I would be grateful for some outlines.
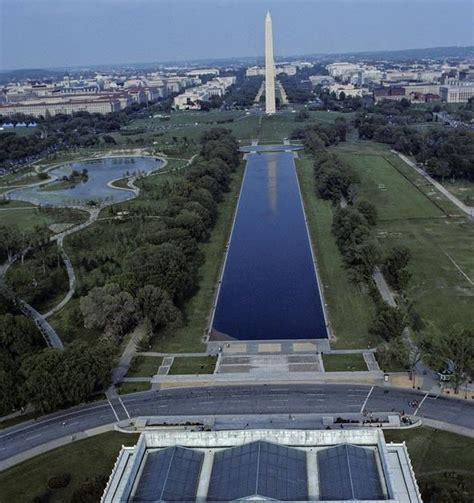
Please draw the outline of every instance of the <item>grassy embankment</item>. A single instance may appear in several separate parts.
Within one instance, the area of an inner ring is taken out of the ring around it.
[[[375,232],[380,243],[386,248],[397,245],[407,246],[413,256],[408,268],[412,276],[407,291],[408,297],[413,300],[416,308],[427,324],[427,330],[449,330],[454,324],[462,322],[466,326],[474,326],[474,262],[471,257],[474,246],[474,227],[466,218],[460,215],[460,211],[438,192],[410,167],[387,149],[370,143],[362,143],[342,145],[335,150],[343,159],[354,167],[361,177],[360,196],[374,203],[378,209],[379,219]],[[459,271],[458,267],[463,271],[467,278]]]
[[[35,496],[44,493],[49,477],[69,472],[73,478],[67,488],[51,491],[50,503],[70,502],[73,493],[85,479],[101,475],[108,477],[122,445],[135,445],[138,435],[110,432],[63,447],[35,457],[0,474],[0,501],[13,502],[32,501]],[[474,491],[474,459],[471,454],[474,448],[474,440],[469,438],[442,431],[438,431],[427,428],[418,428],[407,430],[384,430],[386,442],[406,442],[418,482],[421,487],[436,485],[448,491],[459,489],[459,477],[463,478],[464,483],[467,487],[466,501],[472,500]],[[18,483],[22,480],[28,480],[27,484]]]

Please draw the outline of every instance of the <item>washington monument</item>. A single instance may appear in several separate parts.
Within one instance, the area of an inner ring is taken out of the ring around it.
[[[265,23],[265,96],[266,114],[273,114],[276,112],[275,93],[275,71],[273,51],[272,19],[269,12],[267,12]]]

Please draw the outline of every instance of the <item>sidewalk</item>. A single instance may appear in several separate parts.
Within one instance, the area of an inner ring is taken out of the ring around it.
[[[167,375],[156,375],[151,378],[151,383],[156,384],[185,387],[197,385],[230,384],[234,385],[238,384],[247,385],[251,383],[256,384],[286,384],[290,383],[313,384],[321,384],[332,383],[380,385],[384,383],[384,373],[380,371],[336,372],[268,372],[263,371],[260,373],[233,373],[211,374]]]

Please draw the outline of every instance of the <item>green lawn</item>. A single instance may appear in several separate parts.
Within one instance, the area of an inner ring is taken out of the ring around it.
[[[367,371],[368,369],[363,357],[359,352],[354,354],[323,354],[323,360],[325,371],[330,372],[361,371]]]
[[[359,175],[360,179],[360,197],[369,201],[377,206],[380,220],[393,220],[415,218],[430,218],[443,217],[444,213],[435,205],[407,179],[396,170],[384,156],[378,155],[356,154],[339,154],[340,158],[354,167]]]
[[[150,377],[157,374],[159,366],[161,365],[162,359],[161,357],[155,357],[139,355],[133,358],[128,372],[126,377]]]
[[[408,269],[412,275],[407,291],[409,299],[413,300],[415,307],[427,324],[427,330],[449,330],[453,324],[462,322],[465,326],[474,326],[474,263],[472,259],[474,247],[474,226],[463,216],[446,216],[459,213],[452,204],[441,195],[419,175],[405,163],[389,153],[387,149],[370,142],[360,142],[335,150],[346,152],[342,157],[354,167],[361,177],[360,194],[376,205],[380,218],[375,230],[376,236],[385,249],[399,244],[410,249],[412,256]],[[373,190],[381,180],[390,185],[392,191],[378,192]],[[357,147],[363,155],[347,154],[348,147],[353,149]],[[459,271],[458,266],[467,277]],[[369,148],[370,155],[366,155]]]
[[[438,486],[447,492],[442,495],[436,501],[448,501],[446,497],[450,496],[449,501],[470,502],[474,500],[474,439],[443,431],[434,430],[429,428],[417,428],[408,430],[385,430],[384,434],[387,442],[406,442],[409,453],[422,494],[426,491],[426,486]],[[461,483],[466,486],[466,491],[460,495],[454,492],[460,490]]]
[[[330,345],[335,348],[364,348],[370,343],[373,348],[379,341],[372,335],[367,332],[371,318],[372,303],[367,293],[362,291],[360,287],[350,282],[340,254],[331,231],[334,210],[331,203],[322,200],[317,197],[314,189],[313,164],[310,158],[302,155],[296,160],[298,174],[311,236],[317,259],[319,272],[330,323],[335,339]]]
[[[143,391],[147,391],[151,389],[151,383],[149,382],[123,382],[118,386],[118,390],[119,394],[126,394],[139,392]]]
[[[387,145],[370,141],[362,141],[357,139],[353,139],[341,144],[334,148],[335,152],[339,154],[347,154],[349,161],[359,156],[374,156],[383,157],[384,163],[387,169],[389,164],[393,168],[393,171],[397,171],[405,181],[411,184],[413,190],[424,196],[426,200],[431,202],[443,215],[458,216],[462,216],[461,211],[440,193],[431,183],[421,176],[410,166],[397,155],[392,153]],[[375,179],[372,183],[376,183]]]
[[[211,356],[204,356],[202,357],[179,357],[175,358],[170,370],[169,374],[173,375],[190,374],[213,374],[217,360],[217,357]]]
[[[7,503],[30,503],[34,497],[42,495],[46,492],[48,479],[53,476],[67,473],[71,474],[71,482],[67,487],[50,491],[50,497],[47,501],[51,503],[69,503],[74,492],[86,479],[99,476],[109,477],[122,445],[134,445],[138,439],[138,435],[109,432],[80,441],[71,444],[40,455],[0,473],[0,501]]]
[[[227,241],[230,233],[238,196],[243,176],[243,169],[239,169],[235,174],[232,182],[230,192],[226,194],[224,200],[219,207],[219,216],[208,242],[201,246],[206,260],[199,270],[200,279],[198,291],[188,303],[185,308],[185,322],[181,328],[166,331],[153,339],[151,351],[168,352],[200,352],[204,350],[202,339],[208,326],[208,321],[225,252]]]
[[[88,216],[86,212],[74,209],[58,208],[54,208],[40,209],[34,206],[28,209],[21,209],[18,207],[30,207],[29,203],[25,203],[17,201],[13,203],[10,210],[10,205],[0,205],[0,225],[15,225],[24,230],[32,231],[37,226],[49,225],[55,223],[79,223],[87,220]]]

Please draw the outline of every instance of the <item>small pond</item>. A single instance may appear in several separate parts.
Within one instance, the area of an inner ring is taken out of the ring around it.
[[[47,206],[77,206],[82,205],[92,200],[101,205],[106,205],[121,202],[135,197],[133,191],[120,189],[108,186],[111,181],[129,176],[145,174],[163,168],[163,160],[149,157],[111,157],[107,158],[73,162],[62,165],[49,171],[52,176],[56,176],[58,180],[50,182],[45,185],[19,189],[9,193],[10,199],[25,201],[38,205]],[[81,175],[74,177],[71,186],[63,187],[69,183],[64,181],[65,177],[70,178],[74,171]]]

